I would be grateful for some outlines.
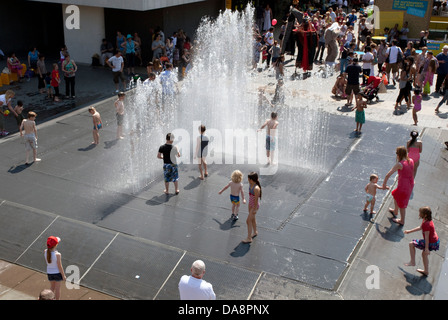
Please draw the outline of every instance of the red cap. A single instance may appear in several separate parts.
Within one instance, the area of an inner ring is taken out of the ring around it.
[[[47,247],[52,248],[57,245],[60,241],[60,238],[59,237],[51,236],[49,238],[48,236],[47,243]]]

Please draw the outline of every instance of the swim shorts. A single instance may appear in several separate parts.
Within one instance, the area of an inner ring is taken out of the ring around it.
[[[234,204],[239,204],[240,202],[239,196],[230,195],[230,199],[233,205]]]

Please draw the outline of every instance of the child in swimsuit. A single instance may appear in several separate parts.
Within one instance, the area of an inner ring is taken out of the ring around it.
[[[246,204],[246,201],[244,196],[242,180],[243,179],[243,175],[241,171],[237,170],[236,170],[232,173],[231,177],[231,181],[218,193],[220,194],[228,188],[230,187],[230,200],[232,204],[232,212],[231,219],[234,220],[238,220],[238,213],[240,204],[240,200],[239,196],[240,192],[243,200],[243,203]]]
[[[376,190],[379,189],[387,189],[380,186],[377,184],[378,180],[378,176],[376,174],[372,174],[370,177],[370,182],[366,185],[365,189],[366,193],[366,202],[363,210],[366,214],[369,203],[371,208],[370,213],[370,218],[372,218],[372,215],[376,213],[374,210],[374,207],[376,199]]]
[[[413,111],[413,115],[414,125],[417,125],[418,121],[417,112],[421,110],[421,106],[422,100],[421,90],[417,89],[414,90],[414,95],[412,99],[414,106]]]
[[[248,176],[248,180],[250,185],[249,188],[249,203],[248,208],[249,214],[247,220],[246,219],[248,235],[246,239],[241,242],[245,243],[251,243],[253,238],[257,236],[258,234],[256,220],[256,214],[258,210],[262,194],[261,185],[258,179],[258,174],[255,172],[251,172]]]

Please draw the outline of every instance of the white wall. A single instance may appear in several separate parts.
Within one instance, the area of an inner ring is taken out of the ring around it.
[[[79,29],[68,29],[65,22],[73,23],[72,18],[76,18],[73,11],[66,12],[67,5],[62,5],[62,9],[64,28],[64,36],[65,42],[71,57],[75,62],[91,64],[93,55],[100,52],[101,42],[105,35],[104,8],[84,6],[77,6],[79,9]]]

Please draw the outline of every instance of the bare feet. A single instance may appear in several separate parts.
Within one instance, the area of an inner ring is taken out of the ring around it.
[[[258,233],[259,232],[255,232],[252,236],[252,238],[253,238],[257,237]]]
[[[197,177],[202,180],[204,180],[204,177],[202,176]]]
[[[423,269],[417,269],[418,272],[425,276],[428,276],[429,273],[424,271]]]
[[[164,190],[163,192],[167,195],[169,194],[168,190]]]
[[[247,244],[252,242],[252,239],[246,239],[242,241],[244,244]]]
[[[415,266],[415,262],[409,262],[407,263],[403,264],[406,266]]]
[[[391,220],[401,226],[405,225],[404,224],[404,223],[401,222],[401,219],[398,219],[394,218]]]

